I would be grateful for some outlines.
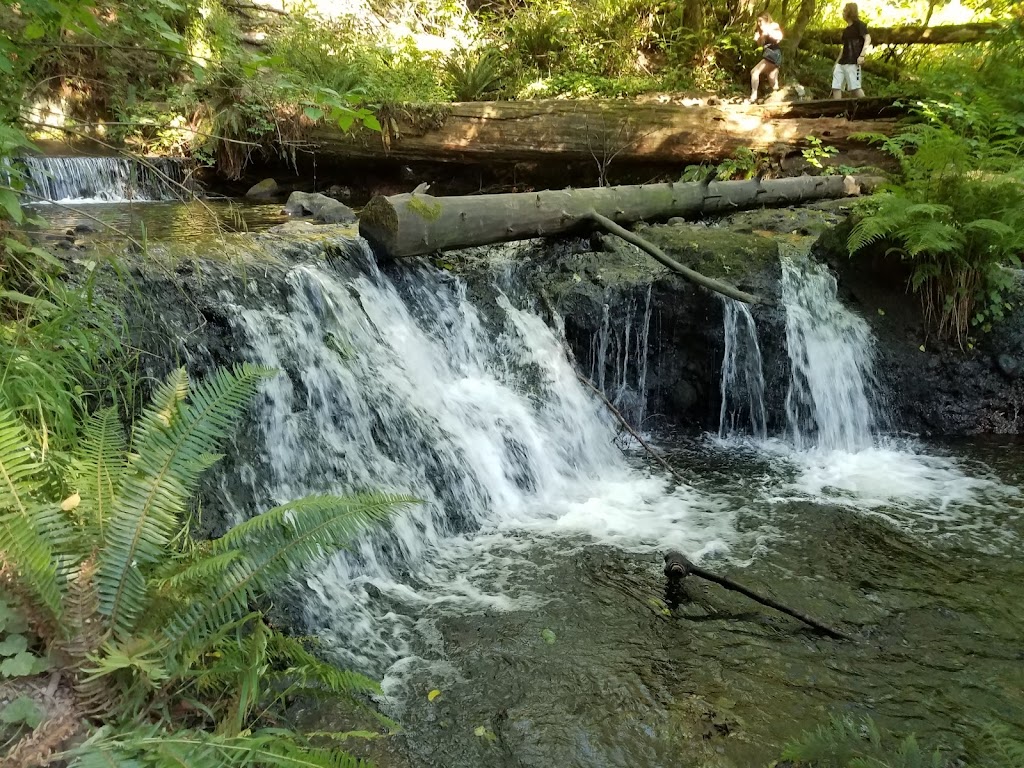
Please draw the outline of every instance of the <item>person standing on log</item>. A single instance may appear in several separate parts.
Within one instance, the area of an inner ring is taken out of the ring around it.
[[[757,99],[761,75],[766,73],[773,91],[778,88],[778,74],[782,61],[782,53],[780,45],[784,35],[779,24],[775,22],[769,14],[765,13],[758,17],[756,24],[754,36],[755,43],[763,45],[762,58],[750,72],[751,93],[748,103],[754,103]]]
[[[862,86],[862,67],[866,54],[871,50],[871,39],[867,26],[859,17],[859,10],[857,4],[852,2],[846,4],[843,10],[843,17],[848,25],[842,33],[842,50],[834,67],[832,83],[832,99],[840,99],[844,90],[849,91],[854,98],[861,98],[865,96]]]

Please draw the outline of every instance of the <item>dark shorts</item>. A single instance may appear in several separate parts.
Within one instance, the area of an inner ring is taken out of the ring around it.
[[[774,48],[764,47],[762,58],[780,68],[782,61],[782,51],[778,48]]]

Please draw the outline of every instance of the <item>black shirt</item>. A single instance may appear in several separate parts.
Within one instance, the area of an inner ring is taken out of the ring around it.
[[[842,54],[839,60],[839,64],[858,64],[857,60],[862,53],[864,48],[865,38],[868,33],[867,25],[858,18],[843,30],[842,37],[842,43],[843,47]]]

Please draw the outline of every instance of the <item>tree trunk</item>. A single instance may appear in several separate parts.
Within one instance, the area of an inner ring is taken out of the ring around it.
[[[885,28],[869,28],[872,44],[948,44],[984,42],[991,39],[995,33],[1005,29],[1005,25],[993,22],[982,22],[956,25],[949,25],[932,27],[908,26]],[[841,45],[842,29],[807,31],[804,36],[806,40],[830,45]]]
[[[382,134],[364,129],[347,133],[330,124],[307,125],[301,132],[305,146],[327,160],[372,159],[474,163],[556,162],[641,163],[690,164],[730,158],[740,147],[759,152],[791,152],[804,146],[809,135],[840,149],[857,143],[851,136],[858,133],[890,133],[892,122],[848,119],[846,106],[834,103],[815,118],[800,117],[802,104],[768,106],[726,105],[689,107],[621,101],[544,101],[478,102],[429,105],[404,105],[381,110]]]
[[[796,17],[786,33],[783,44],[786,53],[791,59],[795,58],[798,49],[806,29],[817,9],[817,0],[801,0]]]
[[[859,183],[852,177],[829,176],[815,177],[805,176],[766,181],[694,182],[455,197],[437,197],[416,193],[374,197],[359,214],[359,232],[381,252],[392,258],[410,257],[439,251],[568,233],[583,228],[595,213],[619,224],[697,214],[721,213],[742,208],[779,205],[859,194]]]

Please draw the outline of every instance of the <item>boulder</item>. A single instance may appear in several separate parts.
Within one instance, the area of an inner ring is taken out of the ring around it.
[[[279,192],[279,187],[275,179],[271,178],[267,178],[254,185],[246,192],[245,197],[251,199],[266,199],[271,198]]]
[[[284,208],[284,212],[293,216],[312,215],[315,220],[323,223],[334,224],[355,223],[356,215],[352,209],[337,200],[318,193],[308,193],[295,191],[290,195]]]

